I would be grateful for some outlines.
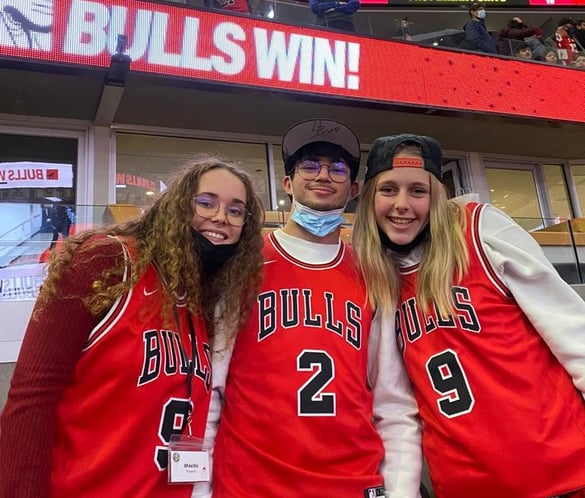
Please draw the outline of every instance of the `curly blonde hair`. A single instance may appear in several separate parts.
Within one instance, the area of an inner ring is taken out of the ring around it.
[[[191,313],[204,317],[211,337],[216,325],[216,307],[221,302],[224,321],[229,334],[234,335],[246,319],[259,289],[263,264],[262,253],[263,240],[261,232],[265,214],[261,201],[255,192],[249,175],[236,164],[211,155],[197,155],[174,175],[167,188],[140,218],[124,223],[84,232],[65,240],[63,246],[51,254],[48,274],[39,296],[40,308],[52,297],[60,295],[60,281],[63,274],[70,267],[76,251],[87,251],[97,255],[96,246],[113,243],[111,237],[94,237],[99,234],[129,239],[136,255],[128,262],[121,256],[115,266],[104,271],[99,279],[93,282],[91,295],[81,297],[94,316],[103,315],[120,295],[132,288],[151,264],[155,264],[166,290],[166,303],[162,309],[166,317],[170,316],[175,296],[183,296]],[[250,213],[244,226],[235,253],[218,271],[208,275],[202,271],[198,254],[194,249],[192,229],[193,210],[191,201],[203,174],[215,169],[224,169],[240,179],[245,187],[247,208]],[[122,279],[128,264],[131,278]]]

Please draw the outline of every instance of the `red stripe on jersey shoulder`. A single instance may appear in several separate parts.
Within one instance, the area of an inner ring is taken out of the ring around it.
[[[412,265],[404,267],[400,267],[398,272],[402,275],[408,275],[417,272],[419,269],[420,265],[421,264],[417,263]]]
[[[493,268],[485,252],[480,238],[479,227],[485,204],[474,204],[468,204],[468,207],[471,211],[471,235],[473,244],[473,248],[481,264],[485,274],[496,289],[500,293],[505,297],[511,299],[513,296],[505,284],[499,277]]]
[[[90,333],[86,344],[82,351],[88,350],[107,334],[123,314],[128,305],[132,297],[133,289],[131,289],[118,297],[105,316]],[[130,255],[129,250],[125,243],[118,239],[123,249],[126,266],[123,276],[122,281],[127,281],[130,276]]]
[[[287,252],[280,244],[274,235],[274,233],[270,233],[267,238],[268,241],[279,256],[291,263],[302,268],[314,270],[327,270],[335,267],[339,265],[343,259],[347,248],[345,242],[341,241],[338,252],[332,261],[322,264],[312,264],[301,261],[295,258]]]

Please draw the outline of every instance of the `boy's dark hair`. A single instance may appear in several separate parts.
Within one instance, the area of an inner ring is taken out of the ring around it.
[[[480,3],[474,3],[469,7],[468,12],[469,15],[472,16],[472,12],[479,10],[485,7],[484,6],[484,5]]]

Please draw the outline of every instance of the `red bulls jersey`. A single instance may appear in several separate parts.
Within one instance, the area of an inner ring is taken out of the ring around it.
[[[466,237],[470,258],[470,271],[461,283],[452,287],[454,314],[444,318],[435,311],[423,316],[415,297],[418,267],[402,269],[401,295],[397,314],[397,331],[409,376],[413,382],[423,424],[423,445],[437,498],[542,498],[581,488],[585,482],[585,404],[566,371],[552,354],[490,265],[478,236],[478,226],[483,205],[469,206]]]
[[[372,394],[367,385],[367,343],[372,314],[366,302],[365,288],[358,276],[349,246],[343,244],[332,262],[320,265],[307,264],[295,259],[280,246],[274,235],[270,234],[266,240],[263,284],[248,322],[237,337],[225,389],[225,400],[214,451],[213,498],[318,498],[329,497],[362,498],[366,489],[381,486],[383,480],[378,470],[383,458],[383,447],[372,420]]]
[[[116,302],[103,320],[91,333],[72,378],[58,405],[56,438],[53,453],[52,488],[54,498],[84,497],[191,498],[192,484],[171,485],[167,484],[167,445],[172,434],[181,432],[188,407],[187,374],[193,350],[190,340],[187,307],[178,306],[180,328],[175,321],[164,325],[161,316],[162,287],[152,265],[133,288]],[[192,428],[193,436],[203,437],[209,403],[211,375],[207,332],[202,321],[193,318],[196,342],[192,388],[193,413]]]

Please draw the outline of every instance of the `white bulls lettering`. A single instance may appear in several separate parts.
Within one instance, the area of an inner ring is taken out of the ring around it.
[[[201,54],[200,39],[200,19],[187,16],[182,19],[183,27],[180,51],[176,52],[167,49],[168,38],[175,36],[176,30],[168,13],[142,9],[130,10],[126,7],[115,5],[111,7],[87,0],[73,0],[70,11],[63,51],[68,54],[91,55],[100,55],[106,48],[110,54],[115,53],[118,34],[133,33],[126,53],[135,61],[145,58],[148,63],[171,67],[179,67],[204,71],[214,71],[228,75],[234,75],[242,71],[246,61],[245,50],[236,42],[245,40],[245,32],[241,26],[232,22],[224,22],[216,24],[212,33],[213,43],[211,48],[207,47],[211,53]],[[133,17],[133,26],[130,30],[128,25]]]

